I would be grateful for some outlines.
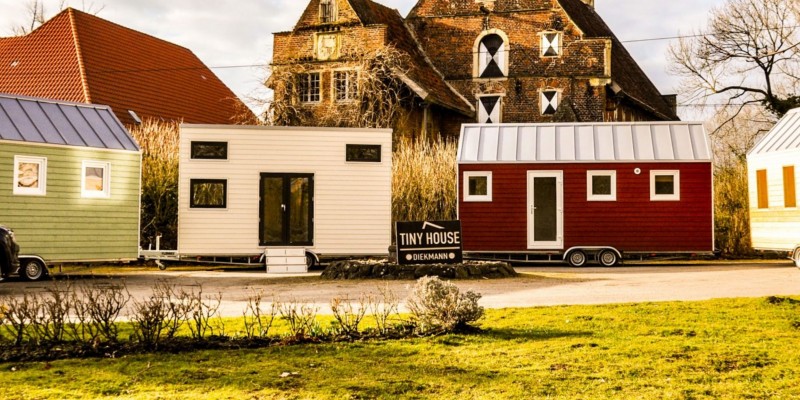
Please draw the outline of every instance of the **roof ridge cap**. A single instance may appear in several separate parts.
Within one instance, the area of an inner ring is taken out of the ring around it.
[[[79,72],[81,79],[81,83],[84,95],[84,98],[87,103],[92,103],[88,82],[88,78],[84,61],[77,30],[77,25],[75,19],[74,9],[70,7],[66,9],[69,15],[70,27],[77,58]]]

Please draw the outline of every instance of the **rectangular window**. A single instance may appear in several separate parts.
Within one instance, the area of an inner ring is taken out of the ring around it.
[[[81,189],[81,195],[85,198],[110,198],[110,163],[106,162],[92,161],[82,161]]]
[[[301,102],[308,103],[315,103],[320,102],[321,98],[320,91],[320,75],[317,71],[312,73],[307,73],[299,75],[299,93]]]
[[[556,57],[560,56],[561,52],[561,40],[562,34],[559,32],[546,32],[541,34],[541,57]]]
[[[334,85],[335,99],[339,102],[355,100],[358,94],[357,77],[356,71],[334,71]]]
[[[41,157],[15,156],[14,161],[13,192],[16,195],[23,195],[44,196],[46,192],[47,158]]]
[[[652,170],[650,178],[651,182],[651,201],[675,201],[680,200],[680,172],[676,170],[666,171]]]
[[[464,201],[473,202],[492,202],[492,172],[470,172],[464,172],[463,179]]]
[[[483,96],[478,98],[478,122],[489,124],[502,122],[502,115],[501,111],[502,105],[502,100],[500,96]]]
[[[767,181],[767,170],[756,170],[757,190],[757,207],[760,209],[764,209],[769,208],[768,190]]]
[[[207,159],[228,160],[228,143],[226,142],[191,141],[191,159]]]
[[[616,201],[616,171],[587,171],[587,201]]]
[[[320,0],[320,15],[319,13],[321,23],[330,23],[336,21],[335,0]]]
[[[795,181],[794,166],[783,166],[784,200],[784,206],[787,208],[791,208],[796,207],[796,194]]]
[[[190,179],[190,208],[227,208],[227,180],[223,179]]]
[[[560,95],[559,91],[555,90],[544,90],[540,92],[540,111],[542,115],[552,115],[556,114],[559,105],[560,99],[559,100]]]
[[[346,144],[346,161],[351,162],[381,162],[381,145]]]

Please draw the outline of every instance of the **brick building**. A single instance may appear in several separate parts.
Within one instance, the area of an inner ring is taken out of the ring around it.
[[[675,97],[662,95],[595,11],[591,0],[420,0],[404,20],[398,12],[368,0],[311,0],[293,30],[275,34],[273,72],[297,71],[290,86],[270,81],[277,100],[281,99],[312,116],[353,106],[354,95],[362,88],[356,83],[363,72],[361,61],[365,54],[389,47],[407,55],[407,64],[393,71],[412,100],[402,103],[405,118],[402,125],[406,132],[440,133],[445,136],[456,136],[463,122],[597,122],[655,120],[676,120]]]

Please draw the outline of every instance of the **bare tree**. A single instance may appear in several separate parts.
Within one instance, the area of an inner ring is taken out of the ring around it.
[[[13,35],[22,36],[29,33],[45,22],[54,15],[70,6],[69,0],[58,0],[57,11],[54,13],[50,13],[45,6],[45,0],[28,0],[25,6],[26,10],[25,22],[12,28]],[[105,5],[97,5],[91,1],[88,4],[85,0],[81,0],[79,7],[75,7],[83,11],[96,15],[104,9]]]
[[[800,57],[798,43],[800,35],[796,0],[728,0],[724,6],[713,9],[710,13],[707,31],[685,37],[671,47],[669,51],[672,72],[684,78],[681,87],[682,96],[689,102],[723,101],[725,107],[733,107],[735,112],[729,113],[728,121],[722,121],[721,126],[731,121],[748,105],[761,105],[779,118],[791,108],[800,106],[800,98],[796,91],[800,82]]]

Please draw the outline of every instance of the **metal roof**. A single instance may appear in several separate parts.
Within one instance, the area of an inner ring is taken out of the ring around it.
[[[462,125],[458,151],[458,163],[498,162],[507,163],[552,162],[611,162],[634,161],[711,161],[710,143],[701,122],[630,122],[626,123],[570,123],[548,124],[468,124]]]
[[[139,151],[139,146],[108,106],[66,102],[19,96],[0,94],[0,139],[5,140],[107,149]]]
[[[759,154],[763,154],[800,148],[800,108],[795,108],[786,113],[764,137],[748,152],[748,156]]]

